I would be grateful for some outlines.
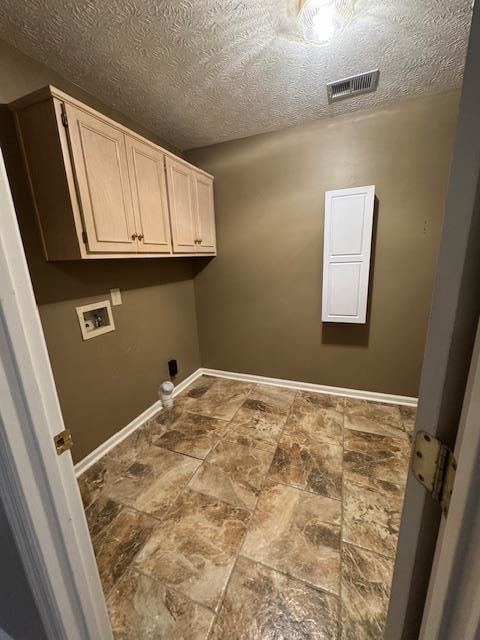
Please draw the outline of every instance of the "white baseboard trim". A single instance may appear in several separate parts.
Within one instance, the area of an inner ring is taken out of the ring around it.
[[[157,413],[162,407],[161,401],[159,400],[154,403],[122,429],[116,433],[84,458],[74,466],[75,474],[78,477],[105,455],[113,448],[119,444],[138,428]],[[174,397],[180,393],[188,386],[202,375],[202,369],[198,369],[176,386],[173,395]]]
[[[336,387],[274,378],[251,374],[245,374],[206,368],[199,368],[174,388],[174,397],[180,393],[189,385],[203,375],[241,381],[250,382],[326,394],[342,396],[373,401],[390,404],[398,404],[407,406],[416,407],[418,402],[417,398],[398,395]],[[162,407],[160,399],[133,420],[126,426],[102,444],[73,467],[77,478],[113,448],[119,444],[139,427],[156,414]]]
[[[405,396],[344,388],[280,379],[251,374],[244,374],[213,369],[201,368],[201,375],[206,375],[236,380],[289,388],[293,389],[340,396],[379,402],[389,404],[398,404],[406,406],[416,407],[418,403],[418,398]]]

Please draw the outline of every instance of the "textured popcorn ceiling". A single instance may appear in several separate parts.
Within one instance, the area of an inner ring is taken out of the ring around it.
[[[460,85],[471,15],[471,0],[357,0],[355,20],[336,42],[326,47],[318,47],[302,42],[295,21],[297,0],[27,0],[0,0],[0,36],[32,57],[40,60],[103,101],[137,120],[140,124],[184,149],[282,128],[317,118],[388,103],[407,97],[443,91]],[[331,105],[327,105],[325,83],[376,67],[382,70],[378,92]]]

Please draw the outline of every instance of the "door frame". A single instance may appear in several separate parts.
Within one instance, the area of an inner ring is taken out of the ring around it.
[[[0,150],[0,301],[0,483],[5,511],[20,554],[28,581],[48,638],[66,640],[112,640],[113,636],[70,452],[57,456],[52,437],[65,428],[18,226],[4,161]]]
[[[448,516],[442,523],[436,549],[420,636],[424,640],[435,640],[441,638],[461,638],[465,640],[473,640],[480,635],[480,553],[480,495],[478,489],[480,485],[480,431],[478,427],[480,420],[480,327],[479,323],[454,455],[457,462],[456,476]]]
[[[480,117],[480,76],[477,71],[480,57],[480,3],[475,3],[458,118],[450,178],[446,201],[442,237],[437,267],[420,388],[416,430],[426,430],[454,449],[465,395],[480,311]],[[419,637],[441,520],[441,512],[438,506],[409,472],[400,530],[385,636],[389,640],[409,640]]]

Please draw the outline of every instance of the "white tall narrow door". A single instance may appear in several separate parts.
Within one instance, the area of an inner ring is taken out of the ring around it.
[[[322,322],[351,323],[362,324],[366,322],[374,205],[375,186],[367,186],[326,192],[325,203],[323,291],[322,304]]]

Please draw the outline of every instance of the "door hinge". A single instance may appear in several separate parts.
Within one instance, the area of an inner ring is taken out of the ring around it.
[[[85,244],[87,244],[87,234],[85,230],[82,230],[82,239]]]
[[[64,104],[62,104],[61,107],[61,118],[62,124],[64,127],[68,127],[68,120]]]
[[[66,451],[71,449],[73,445],[72,435],[70,429],[66,429],[54,436],[54,442],[57,453],[59,455],[63,454]]]
[[[430,434],[424,431],[419,431],[416,435],[413,451],[412,464],[412,470],[415,477],[440,504],[444,515],[447,515],[453,488],[457,466],[453,453],[449,447]]]

